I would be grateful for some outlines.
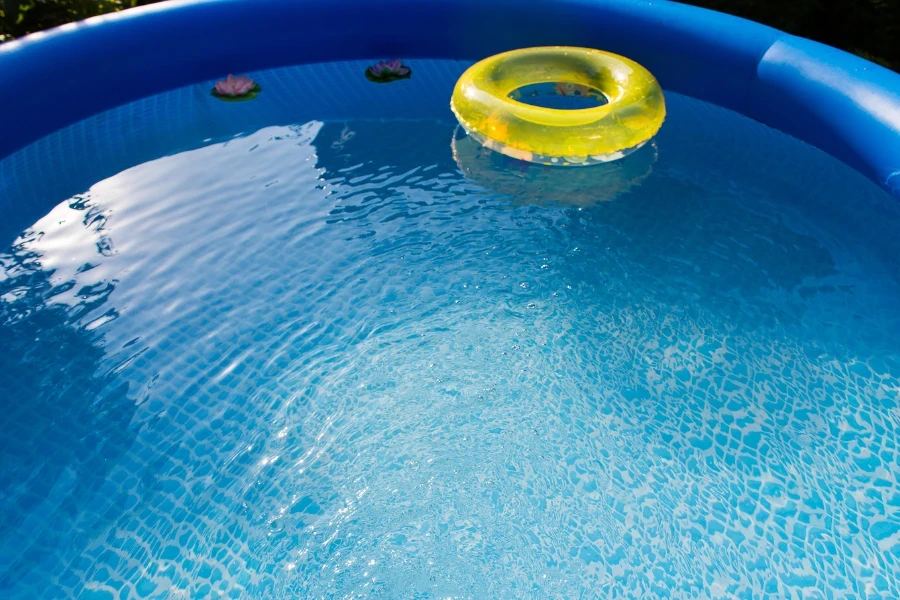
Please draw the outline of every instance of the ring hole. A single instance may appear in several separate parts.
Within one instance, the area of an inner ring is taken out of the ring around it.
[[[599,90],[585,85],[559,82],[548,82],[525,85],[514,90],[507,97],[522,103],[538,107],[565,110],[578,110],[594,108],[608,103],[606,96]]]

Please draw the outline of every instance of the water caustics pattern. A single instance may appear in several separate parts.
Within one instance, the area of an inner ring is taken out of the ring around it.
[[[61,199],[52,172],[64,174],[77,133],[137,124],[135,115],[179,98],[202,98],[204,86],[180,90],[94,118],[2,162],[6,246],[0,278],[0,595],[4,598],[900,598],[900,259],[900,213],[896,201],[823,153],[734,114],[671,93],[668,122],[652,146],[606,168],[559,171],[524,165],[479,149],[461,135],[444,105],[415,94],[444,94],[465,64],[421,61],[409,83],[352,88],[343,118],[334,112],[285,122],[271,95],[282,84],[302,97],[325,66],[308,66],[256,74],[266,91],[254,102],[208,109],[249,116],[238,131],[205,137],[197,117],[172,116],[180,136],[107,157],[130,163]],[[421,102],[413,119],[360,114],[400,91]],[[326,71],[349,82],[361,65],[345,62]],[[358,84],[331,82],[330,95]]]

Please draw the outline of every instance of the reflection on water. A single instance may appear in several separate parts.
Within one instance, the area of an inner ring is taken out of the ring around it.
[[[588,168],[547,166],[514,159],[489,149],[457,130],[452,139],[452,149],[454,158],[461,171],[469,178],[487,189],[509,196],[513,203],[545,203],[566,206],[590,206],[598,202],[612,201],[639,185],[651,172],[657,157],[657,147],[652,142],[620,160],[594,165]]]

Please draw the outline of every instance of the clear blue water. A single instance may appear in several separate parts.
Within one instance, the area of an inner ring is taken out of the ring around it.
[[[824,154],[736,114],[668,93],[669,119],[653,145],[615,164],[588,169],[546,170],[486,154],[457,132],[446,99],[464,63],[412,61],[413,79],[379,87],[364,82],[362,62],[257,72],[265,92],[254,102],[226,105],[208,97],[209,83],[171,92],[93,117],[0,161],[0,398],[0,598],[900,598],[900,209],[896,200]]]

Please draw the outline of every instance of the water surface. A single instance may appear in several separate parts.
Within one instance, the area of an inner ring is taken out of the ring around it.
[[[208,82],[114,110],[62,131],[1,162],[3,252],[0,256],[0,427],[0,591],[5,598],[895,598],[900,596],[900,409],[899,206],[864,178],[816,150],[728,111],[669,93],[667,123],[652,146],[607,167],[559,170],[521,164],[485,152],[458,132],[445,100],[464,63],[418,61],[412,80],[380,87],[365,83],[362,63],[315,65],[254,74],[266,91],[254,102],[223,105],[208,96]]]

